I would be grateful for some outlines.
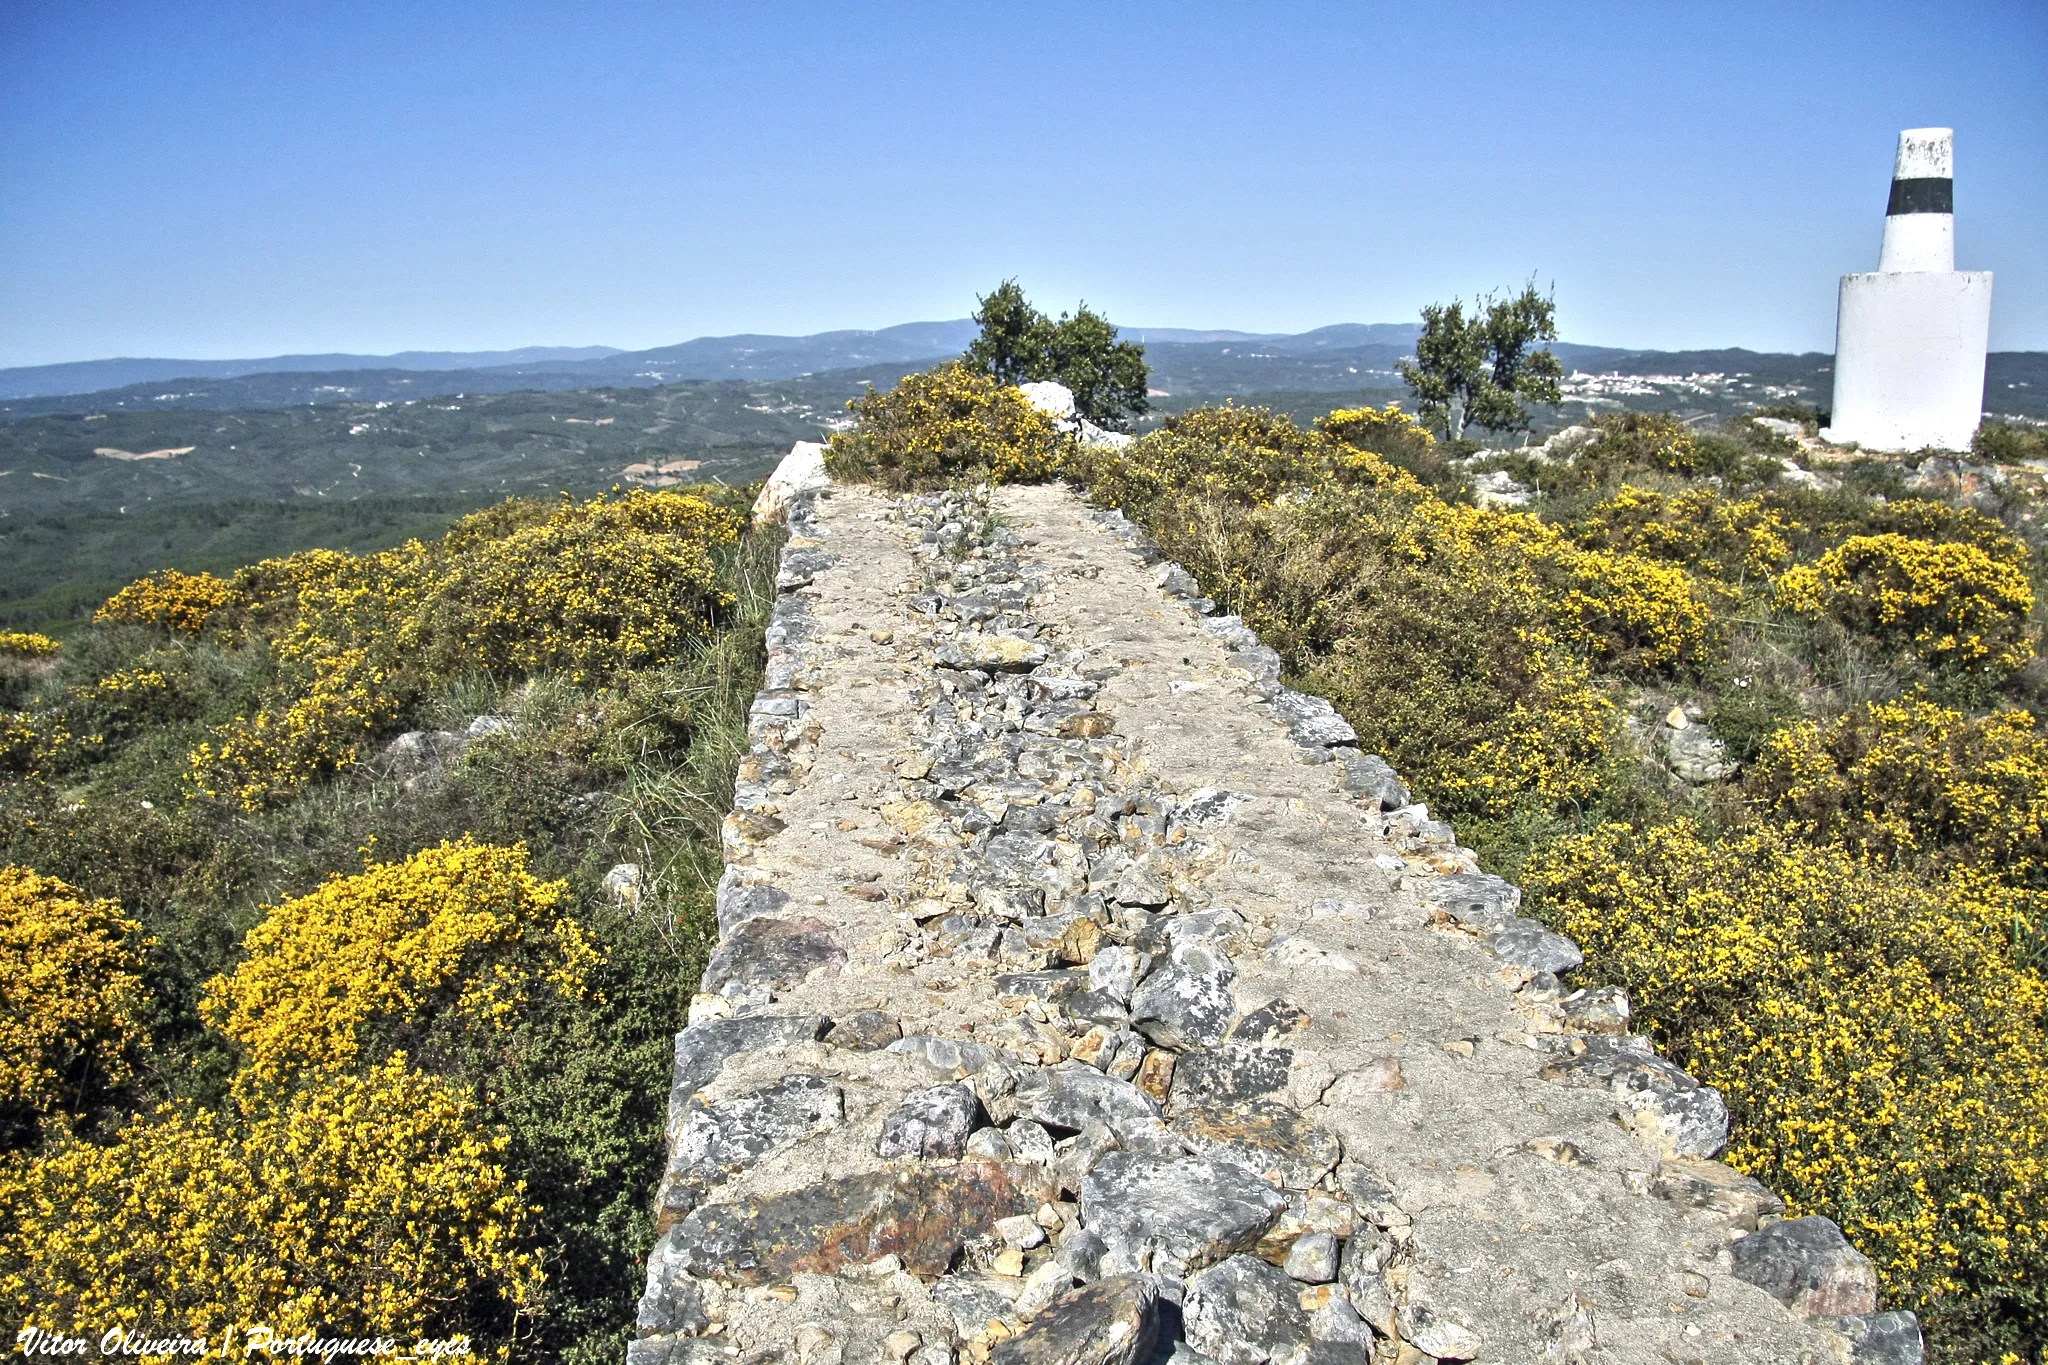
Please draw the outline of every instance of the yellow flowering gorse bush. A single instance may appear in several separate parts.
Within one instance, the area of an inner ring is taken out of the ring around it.
[[[379,1029],[419,1036],[442,1013],[458,1025],[503,1030],[517,1015],[519,1006],[537,989],[579,992],[595,955],[587,935],[563,910],[565,885],[536,879],[528,870],[525,851],[462,840],[422,851],[400,862],[375,865],[357,876],[333,878],[312,894],[281,903],[243,937],[244,962],[209,984],[199,1006],[203,1019],[240,1047],[245,1059],[241,1082],[258,1088],[289,1087],[305,1074],[354,1065]]]
[[[0,655],[10,655],[33,658],[56,654],[61,647],[58,641],[37,633],[0,630]]]
[[[64,1121],[81,1113],[91,1095],[123,1084],[132,1077],[135,1057],[148,1046],[137,924],[112,901],[82,897],[66,883],[15,865],[0,866],[0,1113],[30,1124]]]
[[[1729,499],[1711,489],[1695,488],[1670,495],[1625,484],[1570,529],[1579,543],[1592,550],[1618,550],[1683,567],[1719,583],[1738,587],[1751,580],[1767,580],[1793,561],[1792,527],[1784,513],[1760,498]]]
[[[308,782],[346,766],[434,682],[476,671],[509,678],[553,670],[581,683],[660,660],[708,634],[733,601],[718,584],[714,552],[738,539],[739,517],[692,495],[636,490],[622,496],[561,505],[538,522],[489,510],[458,524],[438,546],[415,542],[364,557],[323,549],[263,562],[236,573],[215,616],[236,632],[266,637],[281,666],[272,701],[194,748],[190,765],[194,790],[257,809],[289,796]]]
[[[2020,668],[2034,653],[2027,623],[2035,598],[2023,568],[1970,544],[1930,542],[1894,533],[1851,537],[1815,562],[1788,570],[1777,581],[1777,600],[1783,609],[1802,616],[1831,619],[1866,638],[1899,644],[1936,669],[2001,674]]]
[[[1639,832],[1614,824],[1548,849],[1524,875],[1547,917],[1586,947],[1592,978],[1628,986],[1638,1025],[1657,1036],[1692,1073],[1725,1093],[1736,1120],[1728,1161],[1770,1184],[1800,1213],[1827,1214],[1878,1262],[1890,1302],[1927,1314],[1954,1297],[2026,1304],[2048,1279],[2048,988],[2039,974],[2015,964],[2008,934],[2015,892],[1974,871],[1923,884],[1847,854],[1764,829],[1713,845],[1685,822]]]
[[[1057,477],[1070,440],[1059,432],[1050,417],[1031,406],[1018,389],[955,362],[905,377],[887,392],[872,390],[847,405],[858,418],[857,428],[832,435],[825,465],[834,478],[855,482],[874,482],[899,490],[963,481],[1032,482]]]
[[[216,612],[229,603],[232,594],[229,583],[209,573],[190,574],[176,570],[163,570],[141,578],[110,598],[94,616],[95,623],[125,623],[159,628],[178,635],[198,636]]]
[[[219,1339],[230,1326],[270,1325],[279,1337],[395,1335],[402,1345],[449,1330],[466,1299],[489,1295],[510,1318],[532,1303],[543,1281],[538,1255],[520,1242],[531,1211],[525,1192],[504,1170],[505,1137],[487,1133],[472,1102],[454,1087],[409,1069],[401,1054],[359,1073],[335,1072],[271,1108],[240,1116],[168,1105],[134,1119],[110,1145],[63,1141],[37,1159],[0,1162],[0,1303],[17,1323],[69,1330],[121,1325]],[[475,1342],[481,1355],[504,1360],[510,1353],[510,1320],[495,1324],[505,1335]]]

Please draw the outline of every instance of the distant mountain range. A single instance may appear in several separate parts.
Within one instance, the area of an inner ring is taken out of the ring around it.
[[[258,409],[333,402],[398,402],[446,395],[652,387],[691,381],[778,380],[855,371],[886,385],[905,367],[921,367],[962,351],[977,331],[972,321],[961,319],[800,336],[742,335],[704,338],[636,352],[600,347],[534,347],[498,352],[408,352],[393,356],[309,355],[237,360],[116,359],[0,370],[0,420],[69,412]],[[1172,398],[1281,392],[1368,393],[1401,389],[1394,365],[1413,350],[1418,324],[1337,324],[1294,335],[1125,326],[1121,335],[1145,344],[1155,389]],[[1560,343],[1553,348],[1570,369],[1628,376],[1745,375],[1758,395],[1771,388],[1825,406],[1831,357],[1823,353],[1775,354],[1736,349],[1663,352]],[[1987,408],[2012,415],[2048,417],[2048,353],[1993,353],[1987,378]]]

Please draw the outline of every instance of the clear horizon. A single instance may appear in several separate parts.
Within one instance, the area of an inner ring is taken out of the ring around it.
[[[1049,312],[1088,304],[1147,326],[1295,333],[1342,320],[1406,322],[1431,300],[1553,283],[1567,340],[1637,349],[1831,350],[1837,277],[1874,268],[1895,136],[1905,126],[1956,127],[1959,267],[1997,272],[1992,349],[2048,350],[2047,8],[2035,3],[1732,4],[1705,11],[1584,3],[1532,9],[1502,4],[1044,7],[1027,19],[920,4],[865,10],[360,4],[346,9],[287,11],[235,1],[9,11],[0,25],[0,368],[121,357],[212,359],[601,345],[633,350],[734,333],[799,335],[965,316],[978,294],[1011,275]]]

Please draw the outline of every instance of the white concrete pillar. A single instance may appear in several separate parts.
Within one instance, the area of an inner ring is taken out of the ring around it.
[[[1904,130],[1900,135],[1878,269],[1880,273],[1954,270],[1953,163],[1953,131],[1945,128]]]
[[[1955,271],[1953,199],[1953,131],[1945,128],[1908,129],[1900,135],[1877,273],[1844,275],[1839,298],[1832,425],[1822,438],[1890,453],[1928,448],[1966,450],[1981,416],[1992,281],[1991,273]]]

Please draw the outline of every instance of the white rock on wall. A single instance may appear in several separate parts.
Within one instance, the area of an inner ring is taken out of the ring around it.
[[[824,467],[825,445],[817,442],[797,441],[770,476],[752,509],[756,524],[764,525],[782,521],[792,500],[803,492],[829,485],[831,480]]]
[[[1056,428],[1076,436],[1086,446],[1119,448],[1131,444],[1134,439],[1130,434],[1103,429],[1077,414],[1071,390],[1055,381],[1036,381],[1019,385],[1019,390],[1031,406],[1053,418]]]

